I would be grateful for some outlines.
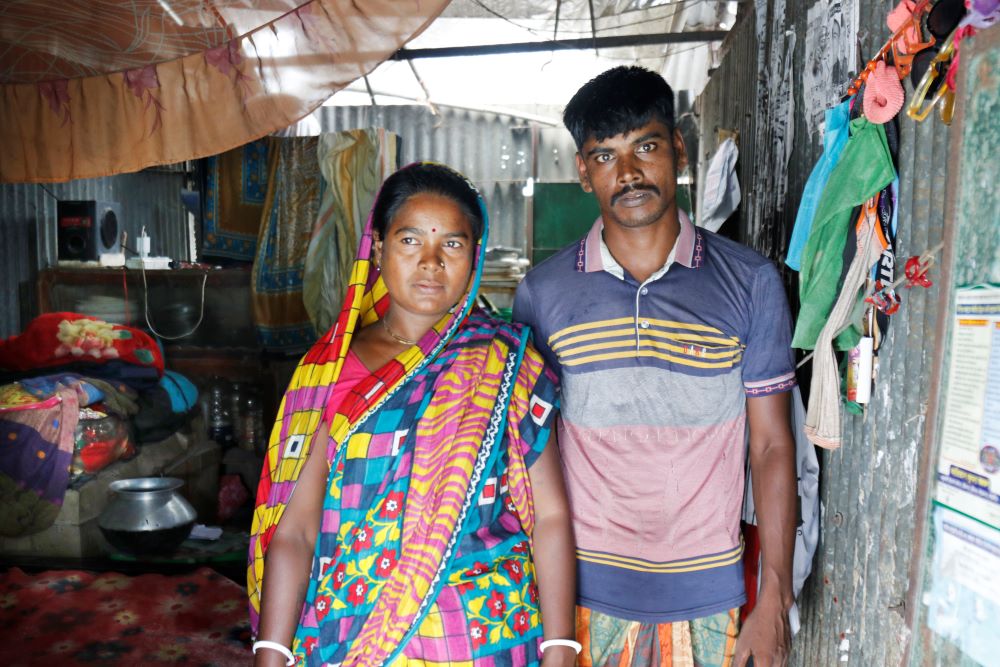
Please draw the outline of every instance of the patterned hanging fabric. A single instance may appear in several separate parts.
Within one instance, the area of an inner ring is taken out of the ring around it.
[[[319,212],[312,230],[306,258],[303,291],[305,306],[317,331],[326,331],[336,320],[350,277],[356,249],[364,228],[364,224],[381,184],[396,169],[398,136],[380,127],[322,134],[319,138],[318,160],[323,182]]]
[[[252,300],[253,314],[260,344],[267,350],[300,354],[316,341],[317,333],[309,319],[303,300],[303,278],[310,234],[318,215],[322,182],[317,155],[319,137],[270,138],[267,197],[264,204],[252,274]]]

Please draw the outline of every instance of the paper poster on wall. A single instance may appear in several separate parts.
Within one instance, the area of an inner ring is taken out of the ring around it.
[[[930,629],[952,642],[969,657],[983,665],[997,665],[1000,654],[1000,633],[996,632],[996,623],[1000,615],[1000,532],[942,506],[936,506],[933,511],[934,533],[934,547],[931,586],[923,598],[928,607],[927,623]]]
[[[808,131],[812,135],[819,129],[823,121],[825,109],[838,103],[846,93],[856,68],[856,46],[859,18],[859,5],[857,0],[819,0],[807,11],[807,25],[805,41],[805,67],[803,73],[803,98]]]
[[[1000,288],[993,285],[957,290],[948,377],[944,407],[937,478],[936,498],[939,502],[1000,530]]]

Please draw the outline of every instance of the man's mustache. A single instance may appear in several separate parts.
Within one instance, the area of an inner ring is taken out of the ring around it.
[[[611,206],[615,205],[620,198],[632,192],[646,190],[658,196],[660,195],[659,189],[655,186],[651,184],[645,185],[627,185],[620,191],[612,196],[611,201]]]

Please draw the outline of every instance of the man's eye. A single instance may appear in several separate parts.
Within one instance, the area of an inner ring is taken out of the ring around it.
[[[653,151],[655,148],[655,144],[651,143],[646,143],[639,146],[638,152],[647,153]]]
[[[604,163],[610,160],[610,155],[606,153],[602,153],[595,156],[595,161],[599,163]]]

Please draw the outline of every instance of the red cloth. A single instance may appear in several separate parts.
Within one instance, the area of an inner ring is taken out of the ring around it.
[[[744,540],[744,547],[743,564],[747,601],[740,609],[740,622],[743,623],[752,611],[756,602],[759,584],[758,578],[760,561],[760,545],[758,529],[756,525],[745,523],[741,524]]]
[[[6,667],[75,667],[132,667],[136,665],[247,666],[253,661],[249,648],[250,634],[243,587],[205,567],[189,574],[169,576],[150,574],[132,577],[117,573],[98,574],[80,571],[51,571],[32,576],[14,568],[0,575],[0,629],[8,641],[0,642],[0,663]]]
[[[106,363],[110,361],[120,361],[144,367],[155,368],[161,377],[164,369],[163,358],[155,341],[143,331],[127,326],[111,324],[86,315],[68,312],[44,313],[31,321],[22,333],[0,342],[0,368],[15,371],[22,371],[80,363]]]

